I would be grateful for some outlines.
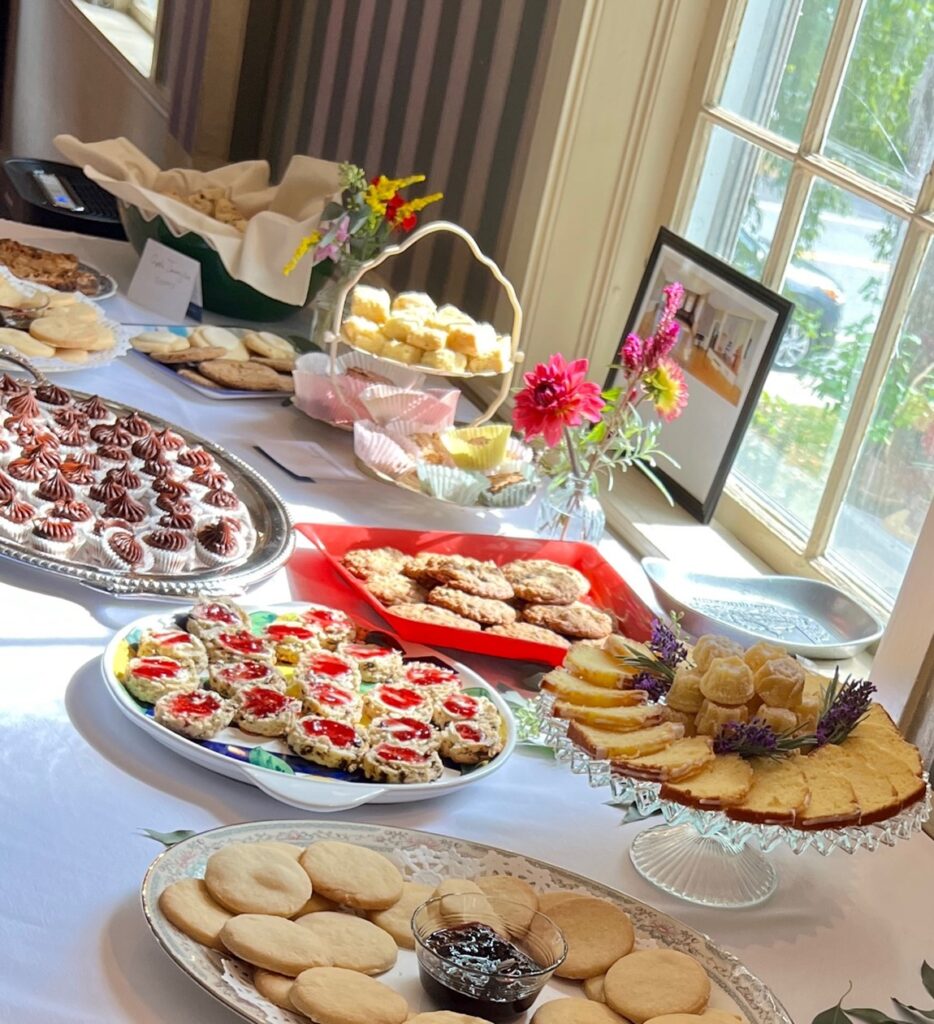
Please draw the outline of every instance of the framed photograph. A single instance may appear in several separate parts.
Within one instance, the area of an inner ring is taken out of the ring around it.
[[[677,280],[684,286],[684,300],[676,316],[682,330],[670,355],[682,367],[688,384],[689,402],[680,417],[664,426],[660,447],[679,464],[679,469],[662,459],[658,473],[674,499],[704,524],[710,521],[757,401],[794,304],[662,227],[659,232],[621,339],[633,331],[644,338],[654,330],[663,306],[663,287]],[[606,387],[613,385],[618,371],[610,372]]]

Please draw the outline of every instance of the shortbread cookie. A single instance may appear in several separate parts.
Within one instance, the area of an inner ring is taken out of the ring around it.
[[[264,331],[248,331],[242,336],[241,341],[248,351],[269,359],[294,359],[296,351],[291,342],[272,332]]]
[[[189,342],[186,336],[167,331],[147,331],[139,334],[131,339],[130,344],[136,350],[149,354],[185,351],[190,347]]]
[[[199,878],[184,878],[169,885],[159,896],[159,908],[168,920],[183,933],[200,943],[221,951],[226,950],[220,939],[220,932],[233,915],[212,898],[203,880]]]
[[[473,1016],[450,1011],[428,1011],[408,1018],[405,1024],[490,1024],[486,1020]]]
[[[297,977],[290,994],[293,1006],[318,1024],[403,1024],[409,1013],[407,1001],[391,988],[371,978],[353,971],[335,967],[320,967],[305,971]]]
[[[323,911],[297,918],[296,922],[316,936],[327,949],[331,966],[345,968],[369,975],[384,973],[395,964],[397,956],[397,945],[388,933],[366,919],[347,914]]]
[[[568,945],[567,959],[555,970],[559,977],[582,979],[604,973],[615,961],[631,952],[634,942],[634,932],[628,915],[612,903],[594,897],[583,896],[560,903],[551,909],[548,915],[563,933]]]
[[[488,898],[474,881],[466,879],[444,879],[434,890],[433,896],[440,899],[438,911],[446,927],[455,927],[468,922],[479,922],[487,925],[500,934],[507,935],[507,929]]]
[[[535,625],[543,626],[573,637],[591,639],[600,639],[612,633],[613,623],[611,616],[589,605],[578,601],[568,605],[534,604],[526,605],[521,614],[523,619]]]
[[[299,863],[284,853],[257,844],[232,843],[210,856],[205,867],[205,882],[213,898],[235,913],[290,916],[298,911],[312,895],[312,884]]]
[[[503,573],[513,586],[516,597],[537,604],[570,604],[584,596],[589,590],[589,583],[583,575],[570,567],[546,560],[537,559],[511,561],[502,567]]]
[[[151,357],[157,361],[166,365],[190,363],[194,364],[216,359],[224,359],[227,351],[221,348],[211,348],[205,347],[199,348],[189,347],[178,351],[166,350],[158,350],[150,353]]]
[[[223,359],[209,360],[199,364],[199,372],[214,382],[231,389],[252,391],[277,390],[280,382],[278,374],[270,368],[251,362],[231,360],[228,356]]]
[[[230,361],[243,362],[249,360],[249,353],[243,342],[235,333],[225,328],[212,325],[204,325],[194,329],[189,336],[189,344],[194,348],[204,347],[209,348],[221,348],[226,353],[223,358]]]
[[[294,977],[309,968],[328,965],[330,961],[328,951],[317,936],[304,927],[286,918],[255,913],[238,915],[230,919],[221,930],[220,939],[226,949],[241,959],[257,967],[286,976]]]
[[[360,548],[348,551],[340,560],[341,564],[353,575],[364,580],[376,574],[389,574],[401,572],[403,566],[407,560],[407,556],[397,549],[390,547]]]
[[[586,999],[572,998],[561,998],[544,1003],[535,1013],[532,1019],[532,1024],[626,1024],[626,1020],[603,1003]]]
[[[485,875],[475,879],[476,884],[487,897],[496,900],[507,901],[495,904],[497,912],[511,930],[516,933],[528,927],[539,904],[538,895],[532,886],[523,880],[513,876],[503,875]]]
[[[11,348],[27,356],[50,358],[56,355],[56,348],[38,340],[25,331],[13,328],[3,327],[0,330],[0,347],[6,347]]]
[[[440,586],[430,590],[427,602],[484,625],[501,625],[513,623],[516,617],[516,610],[501,600],[480,597],[446,586]]]
[[[400,604],[392,606],[392,614],[414,621],[474,631],[479,631],[480,627],[478,623],[436,606],[418,603]]]
[[[552,630],[522,622],[513,622],[507,625],[497,625],[489,627],[486,632],[500,636],[563,648],[570,648],[570,641]]]
[[[337,911],[340,905],[314,892],[309,899],[297,914],[293,915],[293,919],[297,919],[308,914],[330,911]],[[300,858],[303,848],[298,848]]]
[[[369,920],[389,934],[400,948],[415,949],[415,940],[411,925],[411,920],[416,908],[433,896],[433,887],[404,881],[401,896],[392,906],[382,910],[368,912]]]
[[[584,980],[582,986],[586,998],[601,1003],[605,1003],[605,994],[604,990],[605,974],[601,974]]]
[[[501,601],[511,600],[514,595],[513,587],[499,568],[493,562],[481,562],[471,559],[465,559],[461,561],[442,561],[435,564],[432,573],[435,580],[447,588],[458,590],[477,597]]]
[[[300,863],[312,881],[315,891],[341,904],[364,910],[390,908],[402,896],[403,878],[397,867],[385,856],[362,846],[336,841],[319,841],[308,846],[300,858]]]
[[[304,847],[296,844],[278,841],[263,841],[251,844],[255,847],[271,850],[285,855],[293,860],[298,861],[303,851]]]
[[[259,968],[255,968],[253,974],[253,984],[259,993],[275,1005],[281,1008],[294,1011],[294,1007],[289,998],[289,993],[294,982],[294,978]]]
[[[606,1004],[636,1024],[641,1024],[659,1015],[674,1013],[700,1013],[706,1006],[710,996],[710,981],[705,970],[692,956],[670,949],[650,949],[633,952],[614,963],[607,973],[605,981]]]
[[[375,573],[366,579],[366,586],[370,593],[385,605],[410,604],[424,603],[428,593],[420,584],[401,573]]]
[[[97,323],[74,320],[64,315],[54,315],[39,318],[31,322],[29,331],[32,336],[40,341],[57,349],[76,349],[95,350],[112,347],[114,341],[113,334],[109,328]]]
[[[552,890],[538,894],[538,910],[547,916],[551,913],[553,909],[565,901],[586,895],[582,893],[569,890]]]

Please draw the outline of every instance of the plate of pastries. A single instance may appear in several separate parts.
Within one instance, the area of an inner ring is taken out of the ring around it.
[[[791,1019],[769,987],[708,937],[624,893],[549,863],[483,844],[409,829],[354,823],[294,821],[240,823],[191,836],[158,855],[142,882],[142,907],[155,938],[182,971],[232,1010],[256,1024],[296,1024],[311,1019],[322,1024],[474,1024],[520,1019],[536,1024],[791,1024]]]
[[[385,633],[375,632],[337,607],[297,603],[248,610],[226,598],[205,598],[178,616],[146,616],[120,631],[109,645],[102,663],[110,694],[131,721],[177,753],[216,772],[251,783],[293,806],[325,810],[368,802],[404,802],[429,798],[484,778],[505,763],[515,743],[515,728],[506,703],[484,680],[470,670],[418,644],[404,644]]]
[[[20,280],[47,287],[60,292],[77,292],[91,299],[106,299],[117,293],[117,282],[110,276],[81,261],[73,254],[53,251],[25,244],[13,239],[0,239],[0,265]]]

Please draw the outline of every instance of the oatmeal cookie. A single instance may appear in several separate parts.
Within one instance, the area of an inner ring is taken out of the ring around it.
[[[570,567],[547,560],[538,559],[512,561],[503,566],[503,573],[512,585],[517,597],[538,604],[568,605],[578,600],[589,591],[589,583],[583,575]]]
[[[439,607],[423,603],[398,604],[392,607],[393,614],[410,620],[474,631],[479,631],[480,627],[476,622]]]
[[[434,578],[445,587],[456,589],[479,598],[502,601],[508,601],[514,597],[513,587],[499,568],[492,562],[481,562],[471,559],[465,563],[456,563],[438,566],[433,572]]]
[[[406,557],[403,553],[392,547],[380,548],[359,548],[348,551],[340,560],[345,569],[353,575],[362,579],[367,579],[375,574],[398,573],[406,561]]]
[[[430,586],[437,582],[435,572],[447,565],[459,565],[475,560],[466,560],[463,556],[430,552],[422,552],[405,560],[401,569],[403,574],[426,586]]]
[[[522,616],[525,621],[577,638],[594,639],[601,639],[612,633],[613,621],[609,615],[581,602],[565,605],[531,604],[523,610]]]
[[[428,598],[429,603],[484,625],[495,625],[510,624],[516,620],[516,610],[502,601],[478,596],[445,586],[439,586],[430,591]]]
[[[370,593],[385,605],[394,605],[406,603],[421,603],[425,601],[427,592],[425,588],[415,581],[399,572],[378,572],[366,578],[366,586]]]
[[[492,626],[485,631],[489,633],[512,638],[564,648],[570,648],[570,642],[564,637],[550,629],[524,622],[513,622],[506,625],[498,625]]]

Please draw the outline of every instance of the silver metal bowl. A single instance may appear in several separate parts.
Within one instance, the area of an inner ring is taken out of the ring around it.
[[[684,629],[695,636],[706,633],[722,634],[748,646],[760,640],[768,640],[783,645],[789,652],[817,659],[850,658],[880,638],[883,628],[878,621],[850,597],[830,584],[806,578],[781,576],[725,577],[683,571],[666,559],[647,557],[641,562],[663,609],[682,613]]]

